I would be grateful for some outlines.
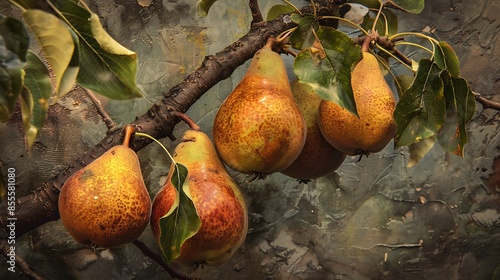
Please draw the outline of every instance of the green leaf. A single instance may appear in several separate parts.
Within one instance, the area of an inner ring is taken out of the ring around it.
[[[49,106],[48,102],[52,92],[52,85],[48,70],[43,61],[37,56],[30,51],[27,56],[28,61],[25,67],[25,77],[24,81],[25,89],[21,97],[21,107],[23,115],[23,120],[28,148],[31,152],[36,136],[41,129],[44,123],[45,117]],[[25,115],[29,116],[29,120]]]
[[[475,101],[473,93],[469,85],[466,80],[460,77],[454,77],[447,71],[442,71],[441,76],[444,83],[444,94],[446,102],[446,118],[442,127],[438,134],[438,138],[439,142],[446,150],[463,157],[464,155],[464,146],[468,141],[466,126],[471,119],[475,111]]]
[[[60,15],[78,36],[79,41],[80,70],[76,81],[81,85],[111,99],[123,100],[142,96],[136,84],[137,59],[137,55],[119,44],[105,31],[100,23],[97,15],[70,1],[63,2],[58,6]]]
[[[415,76],[400,75],[402,76],[396,76],[395,79],[395,83],[399,98],[400,97],[401,99],[401,97],[404,93],[411,85],[413,83],[414,77]]]
[[[288,5],[275,5],[268,11],[266,19],[268,21],[274,20],[282,14],[287,14],[295,11],[295,10],[292,6]]]
[[[15,4],[24,9],[32,9],[47,10],[49,9],[49,5],[45,2],[47,1],[31,0],[10,0],[8,1],[14,4]]]
[[[24,86],[19,97],[23,123],[23,128],[26,132],[29,130],[30,126],[30,122],[33,110],[33,98],[31,94],[27,88],[25,87]]]
[[[375,30],[377,30],[380,36],[390,36],[396,34],[398,31],[398,18],[396,14],[392,11],[388,9],[382,9],[382,14],[379,18]],[[366,30],[371,30],[375,19],[375,14],[373,14],[372,17],[365,17],[361,26]]]
[[[0,34],[3,38],[3,43],[5,48],[16,54],[21,61],[24,62],[26,61],[26,55],[28,51],[29,47],[30,40],[29,36],[28,31],[23,23],[15,18],[7,17],[0,15]]]
[[[407,12],[417,14],[421,13],[424,8],[425,2],[424,0],[387,0],[388,6],[392,6]]]
[[[409,149],[410,157],[407,167],[412,167],[418,163],[434,146],[436,141],[436,135],[434,135],[427,138],[423,139],[420,141],[409,145]]]
[[[197,11],[199,16],[201,17],[205,17],[208,13],[211,7],[217,0],[199,0],[197,4]]]
[[[434,63],[427,59],[421,59],[419,62],[419,67],[414,80],[412,84],[400,99],[395,109],[394,116],[397,126],[397,131],[395,139],[395,146],[398,147],[412,144],[432,136],[438,132],[445,118],[446,103],[443,94],[443,82],[439,76],[441,69]]]
[[[316,35],[319,41],[319,47],[312,47],[299,53],[296,58],[294,64],[294,72],[301,81],[310,84],[318,95],[323,99],[335,102],[352,113],[357,115],[356,107],[350,82],[351,78],[351,72],[353,65],[359,61],[362,57],[362,53],[360,47],[355,45],[348,36],[341,32],[329,27],[319,27]]]
[[[26,54],[29,42],[29,38],[26,30],[23,24],[17,20],[12,18],[0,16],[0,122],[6,122],[12,115],[15,109],[15,105],[22,90],[23,76],[23,69],[26,59]]]
[[[299,23],[302,17],[299,13],[292,13],[290,17],[292,21],[293,22],[297,24]]]
[[[292,47],[298,50],[302,50],[310,48],[314,43],[316,39],[314,33],[320,26],[312,14],[307,14],[301,17],[295,30],[290,36],[290,42]]]
[[[76,74],[79,70],[74,71],[75,67],[70,68],[70,71],[67,71],[70,64],[74,58],[75,45],[76,43],[72,34],[67,25],[55,16],[41,10],[29,9],[24,12],[22,16],[25,22],[35,36],[42,50],[53,75],[55,86],[55,91],[58,97],[60,97],[67,93],[73,86],[76,81]],[[66,77],[65,82],[63,87],[60,86],[66,73]],[[68,84],[68,72],[72,78]]]
[[[460,73],[460,64],[458,58],[455,53],[451,46],[445,42],[440,41],[436,48],[435,54],[434,61],[440,68],[444,70],[448,70],[452,77],[459,77]]]
[[[63,75],[60,82],[59,88],[57,91],[57,96],[60,97],[71,91],[76,84],[80,68],[79,49],[75,47],[73,55],[66,70]],[[75,33],[71,30],[69,30],[73,38],[75,46],[78,46],[78,38]]]
[[[189,185],[185,182],[188,174],[188,169],[183,165],[178,163],[171,166],[175,169],[171,178],[171,183],[175,188],[177,193],[176,200],[168,213],[159,219],[160,235],[159,242],[163,255],[167,262],[170,262],[176,259],[180,254],[182,244],[197,233],[201,225],[201,221],[196,211],[196,209],[189,195]]]

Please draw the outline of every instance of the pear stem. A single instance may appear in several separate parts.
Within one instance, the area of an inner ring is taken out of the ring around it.
[[[375,37],[376,36],[371,35],[367,35],[365,38],[361,47],[361,50],[364,52],[368,52],[369,50],[370,45],[373,39],[374,41]]]
[[[180,173],[178,164],[165,146],[158,140],[152,136],[148,134],[139,132],[137,132],[134,134],[141,137],[145,137],[152,140],[158,144],[167,154],[178,173],[178,176],[180,176],[179,173]],[[200,128],[196,125],[195,123],[196,127]],[[177,180],[180,181],[180,179]]]
[[[263,48],[271,49],[272,51],[272,49],[276,43],[276,39],[273,37],[271,37],[267,39],[266,43]]]
[[[376,34],[376,25],[379,18],[382,10],[384,6],[384,2],[383,1],[379,1],[380,5],[380,6],[377,13],[376,18],[375,17],[371,32],[372,34]]]
[[[136,131],[136,129],[134,125],[129,124],[125,126],[123,130],[124,130],[124,137],[122,145],[128,147],[129,147],[131,137]]]
[[[184,121],[190,128],[191,130],[200,131],[201,131],[201,128],[187,115],[183,113],[178,111],[174,111],[172,114],[177,117]]]
[[[135,135],[140,137],[144,137],[152,140],[158,144],[167,154],[172,162],[173,163],[176,165],[177,164],[174,159],[173,157],[165,146],[158,140],[152,136],[148,134],[139,132],[136,132]]]

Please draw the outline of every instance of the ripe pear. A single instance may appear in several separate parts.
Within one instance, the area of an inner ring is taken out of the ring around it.
[[[367,50],[362,51],[363,56],[353,69],[351,77],[351,84],[359,118],[337,104],[333,102],[325,100],[321,101],[319,108],[318,122],[322,134],[329,143],[340,151],[348,155],[367,155],[373,152],[378,152],[384,148],[396,134],[396,124],[393,118],[393,114],[395,107],[395,99],[393,93],[387,84],[383,76],[376,57]]]
[[[114,146],[91,163],[79,170],[66,180],[59,195],[58,206],[61,220],[66,229],[76,241],[98,247],[111,247],[125,244],[133,241],[141,235],[149,221],[151,210],[151,200],[143,179],[138,158],[136,154],[128,145],[131,134],[135,132],[134,128],[126,125],[126,133],[123,145]]]
[[[228,173],[224,165],[220,159],[209,137],[196,126],[191,123],[190,125],[193,129],[186,131],[174,152],[174,161],[187,167],[188,174],[183,186],[184,192],[188,194],[192,200],[201,221],[201,225],[198,232],[182,244],[180,254],[174,261],[186,265],[220,265],[226,262],[241,245],[245,240],[248,228],[248,222],[247,207],[243,195],[236,184]],[[175,200],[177,191],[170,181],[174,170],[174,165],[172,165],[166,182],[154,198],[151,220],[151,227],[156,240],[160,242],[161,229],[159,224],[160,218],[169,212]],[[184,115],[184,120],[188,118]]]
[[[306,128],[304,119],[293,98],[284,63],[280,55],[272,50],[273,40],[269,40],[267,44],[255,54],[245,75],[239,83],[222,104],[214,120],[213,135],[215,146],[220,156],[227,165],[234,169],[243,173],[267,174],[283,171],[298,157],[304,145],[306,136]]]
[[[298,158],[286,169],[281,173],[296,179],[305,180],[318,178],[329,174],[336,170],[341,165],[345,158],[345,155],[336,149],[325,140],[319,129],[317,118],[319,105],[322,99],[318,96],[311,86],[306,83],[299,82],[297,78],[291,82],[292,92],[298,106],[303,115],[307,128],[307,132],[306,141],[303,149]]]

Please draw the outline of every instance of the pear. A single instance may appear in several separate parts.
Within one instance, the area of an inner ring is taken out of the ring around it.
[[[305,143],[306,133],[305,121],[293,98],[286,70],[285,65],[279,54],[271,50],[275,40],[270,39],[263,48],[256,52],[244,77],[222,104],[214,120],[213,133],[214,144],[220,156],[227,165],[241,173],[268,174],[285,170],[298,157]]]
[[[188,174],[183,186],[183,189],[191,198],[201,221],[201,225],[197,233],[182,244],[180,254],[174,261],[184,265],[220,265],[226,262],[241,245],[244,241],[248,230],[248,222],[247,207],[243,195],[236,184],[228,173],[224,165],[220,159],[210,139],[205,133],[201,132],[198,126],[188,117],[181,113],[176,114],[189,124],[191,129],[185,132],[173,155],[175,162],[182,164],[188,168]],[[177,191],[170,181],[174,170],[174,165],[172,165],[166,182],[154,198],[151,220],[152,231],[158,243],[160,241],[161,229],[159,225],[159,219],[169,212],[175,200]]]
[[[363,44],[362,51],[363,58],[357,63],[352,72],[351,79],[351,84],[359,118],[337,104],[333,102],[325,100],[321,101],[318,111],[318,121],[321,132],[325,138],[329,143],[340,151],[348,155],[365,155],[381,151],[390,141],[395,136],[396,130],[396,124],[393,118],[393,114],[395,107],[395,99],[393,93],[387,84],[382,73],[378,62],[375,56],[368,51],[369,39]]]
[[[135,152],[128,147],[130,137],[135,132],[135,128],[131,126],[125,126],[125,139],[122,145],[115,146],[110,149],[85,167],[79,170],[66,180],[61,190],[58,201],[58,208],[62,223],[73,238],[80,243],[89,244],[96,247],[111,247],[125,244],[136,240],[143,232],[149,221],[151,210],[151,200],[143,179],[138,158]]]
[[[346,156],[328,143],[321,133],[317,119],[319,105],[322,99],[318,96],[311,86],[306,83],[299,82],[299,79],[294,79],[291,83],[292,92],[299,109],[302,113],[307,127],[306,141],[303,149],[299,156],[288,168],[281,172],[286,175],[296,179],[303,180],[313,179],[327,175],[336,170],[343,162]]]

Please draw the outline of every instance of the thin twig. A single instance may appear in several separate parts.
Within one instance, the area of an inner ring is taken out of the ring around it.
[[[17,254],[14,257],[15,264],[21,271],[22,275],[23,275],[29,279],[38,280],[46,280],[46,278],[45,278],[34,271],[28,263],[21,257]],[[10,249],[8,244],[6,240],[2,240],[1,249],[3,255],[8,259],[6,260],[10,260],[10,256],[7,255],[10,253]]]
[[[383,247],[391,249],[407,248],[411,248],[422,247],[422,242],[418,242],[420,243],[410,244],[386,244],[382,243],[376,244],[370,247],[350,246],[353,248],[355,248],[363,250],[370,250],[376,247]]]
[[[264,20],[258,4],[258,1],[256,0],[250,0],[249,2],[249,6],[252,13],[252,19],[253,17],[251,24],[254,25],[254,24],[263,22]]]
[[[488,99],[484,97],[479,93],[473,92],[475,98],[477,102],[481,103],[484,107],[484,109],[489,109],[487,108],[498,110],[496,111],[500,111],[500,103],[495,102]]]
[[[392,51],[397,58],[398,58],[404,63],[411,67],[412,65],[412,60],[403,54],[402,52],[395,48],[395,41],[399,40],[400,39],[394,40],[388,39],[387,37],[383,36],[384,37],[376,36],[373,39],[377,45],[389,51]],[[360,45],[364,42],[367,36],[373,36],[371,35],[366,35],[354,38],[353,37],[354,42]]]
[[[396,56],[400,59],[406,64],[411,67],[412,65],[412,60],[403,54],[402,52],[395,48],[392,49],[392,50]]]
[[[158,254],[145,245],[142,241],[138,240],[136,240],[132,243],[140,249],[142,253],[150,258],[154,261],[158,263],[172,278],[176,278],[182,280],[194,280],[199,278],[192,278],[191,276],[183,274],[179,272],[178,272],[172,268],[162,259],[161,255]]]
[[[81,87],[86,93],[92,101],[97,110],[106,126],[108,129],[108,131],[112,131],[117,127],[115,122],[112,119],[106,111],[99,100],[92,91],[87,89],[83,87]]]

